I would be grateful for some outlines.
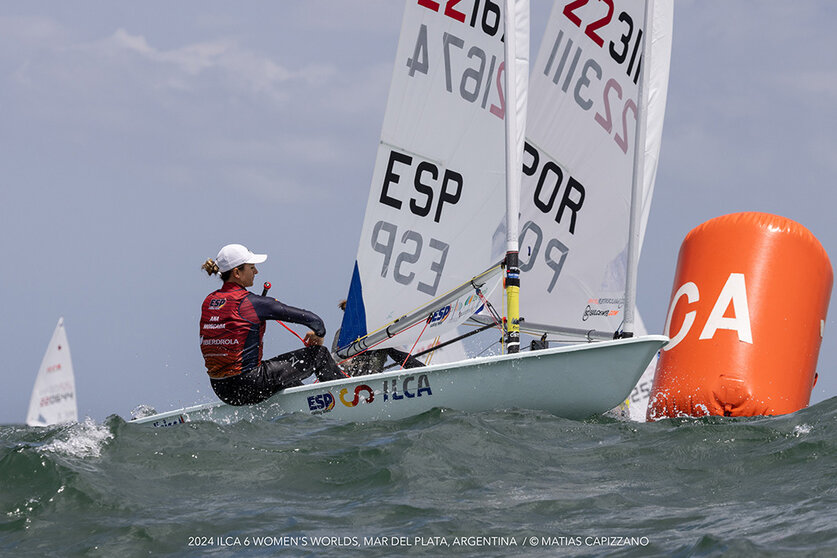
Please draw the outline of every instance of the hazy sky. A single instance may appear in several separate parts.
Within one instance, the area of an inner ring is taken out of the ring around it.
[[[270,255],[256,281],[272,281],[274,297],[321,314],[331,335],[341,320],[336,303],[347,294],[383,116],[403,6],[402,0],[359,0],[119,2],[0,1],[0,275],[6,295],[0,329],[4,386],[0,393],[0,423],[23,423],[35,374],[58,318],[64,316],[75,368],[80,415],[101,420],[113,413],[128,418],[133,407],[144,402],[162,410],[214,400],[198,346],[199,307],[204,297],[220,284],[198,268],[225,243],[238,242]],[[649,330],[662,331],[680,242],[691,229],[710,218],[738,211],[764,211],[794,219],[812,230],[833,259],[837,253],[837,34],[837,4],[831,0],[675,0],[674,36],[668,104],[656,190],[640,267],[638,303]],[[837,395],[836,312],[827,321],[813,403]],[[265,357],[299,347],[299,342],[275,324],[267,329]],[[552,2],[532,0],[534,57]]]

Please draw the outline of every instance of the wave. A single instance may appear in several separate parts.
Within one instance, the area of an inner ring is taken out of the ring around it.
[[[831,484],[837,458],[837,401],[836,397],[793,414],[779,417],[667,419],[652,423],[623,422],[606,416],[578,422],[532,411],[469,413],[440,409],[399,421],[345,424],[318,417],[291,415],[269,420],[259,415],[231,424],[194,422],[167,429],[147,429],[113,416],[104,421],[43,428],[0,426],[0,537],[6,550],[21,553],[38,540],[37,554],[200,554],[187,544],[193,535],[380,536],[398,534],[410,537],[468,535],[568,537],[600,534],[648,538],[641,555],[742,555],[820,551],[837,545],[837,498]],[[503,549],[482,549],[469,555],[504,555]],[[315,549],[336,556],[346,549]],[[366,549],[384,556],[393,549]],[[541,549],[545,556],[568,549]]]

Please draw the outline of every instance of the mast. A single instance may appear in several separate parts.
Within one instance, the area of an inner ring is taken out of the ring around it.
[[[651,67],[651,42],[653,38],[653,5],[655,0],[645,0],[645,31],[642,62],[643,66],[638,86],[637,126],[635,131],[634,168],[632,179],[631,202],[628,243],[625,296],[625,317],[620,337],[632,337],[634,330],[639,251],[641,241],[642,191],[644,180],[645,156],[645,143],[647,120],[646,116],[648,104],[648,83]]]
[[[522,168],[522,155],[525,130],[529,56],[529,0],[505,0],[505,84],[506,100],[505,125],[506,227],[505,285],[507,301],[507,325],[506,348],[508,353],[518,353],[520,344],[519,307],[520,272],[518,260],[519,242],[518,234],[519,228],[520,187]]]

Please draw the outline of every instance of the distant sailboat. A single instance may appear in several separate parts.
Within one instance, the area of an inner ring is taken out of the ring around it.
[[[77,421],[78,416],[74,376],[69,346],[62,317],[58,322],[44,356],[34,385],[26,420],[26,424],[30,426],[46,426],[64,422]]]

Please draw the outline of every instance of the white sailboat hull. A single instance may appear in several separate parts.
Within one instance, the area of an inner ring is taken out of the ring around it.
[[[289,388],[258,405],[238,407],[217,403],[196,406],[136,419],[130,423],[162,427],[194,421],[233,422],[260,417],[269,419],[287,413],[300,413],[325,416],[342,421],[357,422],[400,419],[420,414],[434,408],[448,408],[470,412],[516,408],[540,410],[571,419],[581,419],[606,412],[625,400],[652,358],[669,339],[663,336],[653,335],[642,337],[555,348],[539,351],[473,359],[459,362],[369,375]]]

